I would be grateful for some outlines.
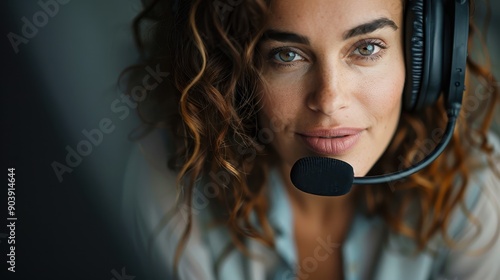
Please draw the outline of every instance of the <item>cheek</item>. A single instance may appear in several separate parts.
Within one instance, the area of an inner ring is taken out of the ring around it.
[[[279,132],[284,131],[285,127],[286,120],[290,114],[286,109],[290,106],[286,103],[288,99],[283,97],[283,92],[286,92],[286,89],[279,90],[275,87],[269,87],[261,91],[262,95],[260,101],[260,109],[258,113],[258,117],[259,125],[260,129],[259,134],[263,133],[263,131],[272,132],[272,136],[273,142],[276,141],[276,137]]]
[[[380,94],[371,95],[370,98],[365,98],[369,103],[370,109],[373,113],[374,117],[378,119],[386,119],[392,117],[397,113],[398,116],[401,108],[403,85],[403,83],[397,84],[390,83],[385,85],[380,83],[379,88],[374,88],[372,90]]]
[[[297,81],[297,79],[277,79],[270,83],[268,82],[266,87],[261,91],[263,94],[261,100],[261,110],[259,114],[271,120],[279,119],[281,122],[285,123],[292,118],[300,110],[302,91],[303,93],[303,87],[297,82],[288,82],[291,81]]]
[[[388,75],[377,75],[373,77],[369,83],[364,83],[365,90],[364,95],[361,99],[365,107],[370,111],[372,116],[378,121],[385,121],[392,120],[393,122],[397,122],[401,110],[403,90],[404,89],[405,77],[404,65],[397,65],[393,71],[385,71],[381,73],[392,73]]]

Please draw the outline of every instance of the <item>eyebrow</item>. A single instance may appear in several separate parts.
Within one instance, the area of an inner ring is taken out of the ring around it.
[[[394,30],[398,30],[398,27],[395,23],[395,22],[387,18],[380,18],[372,21],[355,27],[347,31],[343,34],[343,39],[346,40],[352,37],[366,34],[371,33],[379,29],[382,29],[386,27],[390,27]]]
[[[399,29],[398,28],[394,21],[387,18],[379,18],[367,23],[362,24],[351,29],[345,32],[342,37],[344,41],[345,40],[350,39],[349,38],[374,32],[379,29],[382,29],[386,27],[390,27],[395,30]],[[264,32],[261,38],[261,41],[273,40],[281,42],[285,42],[298,43],[308,45],[310,44],[308,37],[304,36],[294,33],[281,31],[273,29],[269,29]]]
[[[304,44],[309,45],[310,43],[308,38],[304,36],[293,33],[280,31],[272,29],[269,29],[263,33],[262,38],[261,36],[261,41],[273,40],[281,42],[288,42]]]

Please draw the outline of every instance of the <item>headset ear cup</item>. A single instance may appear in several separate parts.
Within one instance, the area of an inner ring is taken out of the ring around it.
[[[411,0],[406,2],[405,21],[405,51],[406,73],[406,79],[403,96],[403,101],[404,109],[408,111],[413,111],[417,109],[416,106],[420,91],[423,70],[424,42],[424,4],[423,0]]]
[[[408,0],[408,4],[405,24],[406,32],[405,36],[406,68],[407,73],[404,96],[404,105],[406,110],[411,111],[418,111],[427,106],[433,105],[438,99],[442,91],[443,77],[443,69],[449,68],[445,65],[444,54],[445,45],[444,42],[444,24],[446,15],[444,11],[444,0]],[[450,19],[454,17],[446,17]]]

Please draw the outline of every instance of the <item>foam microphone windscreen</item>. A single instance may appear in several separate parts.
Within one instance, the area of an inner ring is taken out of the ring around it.
[[[353,184],[354,174],[352,166],[343,161],[331,158],[321,157],[306,157],[299,160],[292,166],[290,177],[293,184],[300,190],[307,193],[323,196],[338,196],[343,195],[349,192]]]

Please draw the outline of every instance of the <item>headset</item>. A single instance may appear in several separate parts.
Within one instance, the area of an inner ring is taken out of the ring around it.
[[[417,113],[423,109],[436,103],[442,93],[444,97],[444,103],[448,118],[446,129],[441,140],[433,151],[417,164],[406,169],[383,175],[362,177],[354,177],[352,166],[340,160],[323,157],[306,157],[298,160],[292,168],[290,175],[291,181],[298,189],[311,194],[327,196],[336,196],[345,194],[350,191],[352,184],[371,184],[386,183],[402,179],[423,169],[435,160],[443,151],[451,139],[456,121],[459,115],[463,96],[467,53],[469,18],[469,0],[406,0],[405,5],[405,50],[406,78],[403,95],[403,109],[408,112]]]
[[[445,96],[445,105],[448,110],[455,103],[461,104],[464,89],[465,67],[467,52],[467,47],[469,20],[469,0],[407,0],[405,15],[405,38],[406,80],[403,97],[404,108],[408,111],[416,112],[435,103],[443,92]]]

